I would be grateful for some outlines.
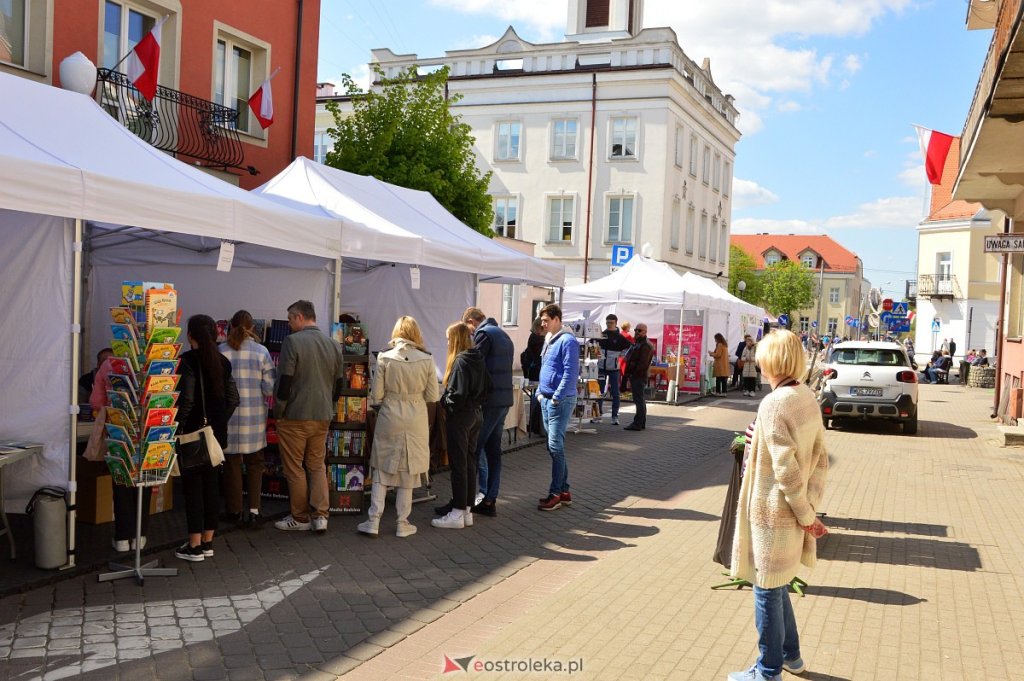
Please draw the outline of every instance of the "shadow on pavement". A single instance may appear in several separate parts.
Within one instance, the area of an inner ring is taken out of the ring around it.
[[[826,516],[823,520],[830,529],[840,529],[878,533],[890,532],[894,533],[941,537],[948,537],[948,526],[935,524],[906,522],[899,522],[871,519],[845,518],[833,516]]]
[[[607,511],[616,515],[639,517],[655,520],[705,521],[719,521],[721,517],[688,509],[654,508],[636,508],[618,507],[612,506]]]
[[[845,677],[841,677],[828,674],[806,671],[799,678],[811,681],[852,681]]]
[[[818,543],[818,558],[829,560],[927,567],[931,568],[971,572],[981,569],[980,554],[973,546],[960,542],[952,542],[914,537],[893,537],[859,534],[834,533]]]
[[[809,595],[856,600],[875,604],[904,606],[915,605],[926,601],[926,599],[919,598],[903,592],[886,589],[831,586],[817,586],[811,585],[804,590]]]
[[[945,422],[937,421],[919,420],[919,429],[916,435],[911,437],[941,439],[974,439],[978,437],[977,433],[972,429]],[[847,419],[839,420],[833,419],[832,428],[838,430],[851,432],[866,433],[898,434],[902,432],[902,427],[897,423],[879,420],[871,420]]]

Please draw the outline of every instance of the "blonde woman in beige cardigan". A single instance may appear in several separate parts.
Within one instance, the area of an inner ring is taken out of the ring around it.
[[[819,406],[812,391],[797,380],[806,373],[804,354],[798,337],[788,330],[775,330],[757,345],[756,359],[773,392],[760,403],[739,494],[731,566],[733,576],[753,583],[755,603],[755,619],[759,640],[759,659],[748,671],[730,673],[729,681],[756,681],[781,679],[782,670],[800,674],[806,668],[800,654],[799,637],[787,587],[801,566],[815,566],[816,538],[826,531],[815,512],[821,501],[828,465]]]

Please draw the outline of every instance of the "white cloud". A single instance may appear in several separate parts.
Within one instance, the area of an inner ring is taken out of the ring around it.
[[[866,158],[874,158],[878,157],[878,153],[876,150],[870,149],[864,152],[863,156]]]
[[[782,220],[747,218],[733,220],[730,232],[736,234],[755,234],[765,232],[775,234],[821,234],[821,228],[802,220]]]
[[[924,206],[920,196],[901,196],[895,197],[881,198],[869,203],[861,204],[853,214],[831,217],[824,221],[823,226],[828,229],[875,228],[905,229],[915,227],[924,216]]]
[[[848,74],[854,75],[861,70],[862,64],[859,56],[850,54],[844,60],[844,68]]]
[[[777,109],[781,112],[796,112],[802,110],[802,105],[796,101],[790,100],[785,101],[781,102],[777,105]]]
[[[501,36],[485,34],[480,34],[461,41],[456,41],[452,46],[446,49],[452,50],[475,49],[487,46],[496,42]]]
[[[567,0],[519,0],[515,2],[508,2],[504,0],[430,0],[432,5],[471,14],[483,14],[497,17],[513,25],[523,38],[535,42],[549,42],[561,40],[564,34],[567,16]]]
[[[355,82],[362,92],[368,92],[371,80],[370,71],[368,64],[363,63],[353,67],[349,72],[349,74]]]
[[[897,175],[898,179],[904,184],[910,187],[923,189],[926,185],[926,172],[923,162],[906,168]]]
[[[778,202],[779,198],[776,194],[752,181],[738,178],[735,178],[733,184],[733,208],[736,210],[742,210],[749,207],[773,204]]]

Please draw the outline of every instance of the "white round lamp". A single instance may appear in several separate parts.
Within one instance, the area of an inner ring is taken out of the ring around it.
[[[80,51],[67,57],[60,63],[59,70],[61,85],[63,89],[67,89],[87,96],[91,96],[96,86],[97,66]]]

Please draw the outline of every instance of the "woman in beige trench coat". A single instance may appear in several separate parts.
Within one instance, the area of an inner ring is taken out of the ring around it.
[[[429,467],[429,430],[426,403],[438,401],[438,385],[436,365],[431,354],[425,350],[420,328],[414,318],[405,315],[396,322],[388,349],[378,355],[376,370],[370,394],[370,404],[379,405],[370,460],[373,480],[368,520],[358,525],[358,532],[377,537],[388,488],[396,488],[397,537],[406,537],[415,533],[417,528],[408,521],[412,503],[412,490],[420,485],[422,475]]]

